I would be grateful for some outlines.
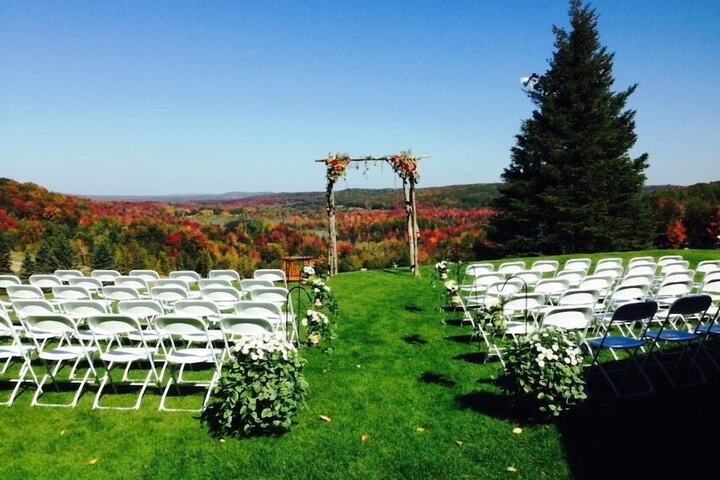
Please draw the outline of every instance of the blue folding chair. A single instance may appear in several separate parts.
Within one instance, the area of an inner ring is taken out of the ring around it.
[[[693,367],[698,372],[700,381],[691,383],[685,382],[682,386],[688,386],[706,382],[706,378],[702,370],[696,361],[697,351],[691,356],[687,354],[690,348],[694,344],[700,345],[703,335],[697,331],[702,324],[702,320],[712,302],[710,295],[693,295],[679,298],[672,303],[666,316],[657,329],[647,330],[642,337],[649,342],[649,350],[645,361],[653,360],[674,388],[679,385],[675,378],[684,359],[688,358],[688,365]],[[682,320],[681,325],[691,326],[694,319],[698,322],[696,327],[690,331],[672,328],[675,324],[673,318]],[[673,368],[674,375],[669,372],[661,357],[669,358],[673,355],[677,355],[677,360]],[[661,344],[678,346],[680,350],[674,349],[667,351],[663,351],[658,348]]]
[[[645,301],[623,304],[614,311],[602,337],[587,340],[587,344],[593,354],[591,366],[597,366],[599,370],[606,379],[616,396],[624,397],[649,394],[653,392],[654,388],[642,365],[638,362],[637,355],[646,344],[644,334],[647,330],[651,320],[657,311],[658,307],[657,303],[653,301]],[[620,352],[626,352],[628,356],[627,362],[623,368],[611,370],[603,366],[598,359],[603,350],[609,350],[615,355]],[[624,392],[622,388],[629,372],[634,368],[645,382],[647,388],[639,391]],[[623,328],[640,323],[644,324],[643,333],[637,338],[630,336],[622,335]],[[617,386],[610,374],[614,371],[623,371]],[[610,335],[613,328],[620,331],[621,335]]]

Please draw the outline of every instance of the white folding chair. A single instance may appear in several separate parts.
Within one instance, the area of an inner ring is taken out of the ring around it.
[[[154,328],[153,320],[158,316],[165,314],[165,308],[157,300],[128,300],[118,302],[116,306],[118,313],[134,318],[140,322],[145,328],[140,336],[130,332],[128,338],[133,341],[139,342],[144,338],[146,342],[158,342],[159,336]]]
[[[622,258],[616,257],[608,257],[610,258],[605,258],[598,260],[594,271],[597,272],[606,269],[618,268],[622,269],[623,263]]]
[[[541,325],[568,331],[580,332],[581,341],[584,343],[590,328],[593,322],[593,310],[588,307],[554,307],[544,312]]]
[[[39,287],[30,285],[8,285],[6,289],[9,299],[13,302],[17,300],[44,300],[44,295],[42,291]]]
[[[465,274],[471,276],[475,276],[481,274],[490,273],[494,271],[494,265],[491,263],[472,263],[467,265],[465,269]]]
[[[667,256],[662,256],[658,259],[657,263],[660,268],[664,267],[666,264],[675,262],[679,261],[683,261],[683,257],[680,255],[665,255]]]
[[[190,286],[195,285],[202,277],[196,272],[188,270],[182,270],[180,271],[173,271],[169,273],[169,278],[174,279],[179,279],[183,280]]]
[[[224,356],[230,353],[231,344],[237,343],[239,340],[259,336],[270,334],[275,334],[274,326],[269,321],[264,318],[250,318],[230,315],[223,317],[220,321],[220,325],[225,341],[225,349]]]
[[[258,269],[253,273],[253,278],[257,280],[267,280],[273,283],[281,282],[286,289],[287,287],[287,280],[284,271],[279,269]]]
[[[231,284],[234,282],[240,282],[241,278],[238,272],[234,270],[224,269],[226,270],[211,270],[208,275],[208,279],[223,280],[228,280]]]
[[[478,293],[490,286],[499,282],[503,282],[505,279],[505,274],[500,272],[490,273],[477,275],[471,278],[472,283],[461,285],[460,292],[472,290],[474,292]]]
[[[129,276],[141,278],[145,280],[149,284],[155,281],[160,279],[160,276],[158,272],[154,270],[144,269],[134,269],[129,272]]]
[[[505,334],[515,338],[519,335],[525,335],[533,333],[536,329],[538,316],[546,300],[544,294],[534,293],[522,294],[515,294],[503,304],[503,313],[507,319],[506,326],[507,326]],[[523,320],[518,320],[521,316]]]
[[[567,279],[557,278],[548,278],[540,280],[535,286],[533,291],[536,293],[540,293],[544,294],[550,303],[556,303],[560,296],[569,289],[569,282]]]
[[[148,386],[152,383],[159,386],[160,379],[153,360],[158,348],[149,346],[143,334],[143,330],[138,320],[127,315],[115,314],[106,314],[87,317],[87,323],[94,340],[95,348],[105,369],[104,375],[99,379],[100,383],[93,404],[93,409],[136,410],[139,409],[143,396]],[[115,393],[117,393],[117,384],[141,387],[135,403],[132,407],[108,406],[103,406],[99,403],[108,382]],[[134,380],[129,378],[129,372],[132,366],[147,362],[147,372],[144,379]],[[121,383],[112,378],[113,368],[117,365],[123,365],[124,371]],[[140,338],[140,344],[136,346],[127,346],[122,344],[123,337],[128,337],[133,335]]]
[[[654,257],[650,256],[642,256],[638,257],[634,257],[630,259],[628,263],[629,267],[634,265],[637,264],[644,264],[642,263],[648,264],[646,263],[656,264]]]
[[[92,295],[89,290],[81,286],[64,285],[52,287],[52,294],[55,301],[61,303],[68,301],[81,300],[88,300],[92,299]]]
[[[221,317],[221,312],[216,303],[208,300],[180,300],[174,304],[174,312],[176,315],[203,318],[213,323],[215,323],[219,321]]]
[[[685,271],[689,269],[689,261],[673,261],[667,263],[661,267],[661,274],[666,275],[677,272],[681,271]]]
[[[250,300],[258,302],[270,302],[278,305],[285,314],[285,321],[286,325],[285,329],[289,332],[289,341],[293,342],[297,340],[298,336],[298,330],[297,319],[293,309],[292,303],[289,299],[289,294],[287,289],[282,287],[273,287],[269,288],[259,288],[252,291]]]
[[[171,310],[174,303],[181,300],[189,300],[189,295],[188,290],[175,286],[158,286],[150,288],[150,293],[151,299],[158,301],[167,310]]]
[[[116,302],[130,300],[138,300],[142,298],[139,291],[132,287],[126,286],[109,285],[103,287],[103,296],[106,301],[111,302]]]
[[[198,281],[198,285],[201,291],[206,288],[218,287],[225,288],[234,288],[232,282],[229,280],[221,278],[212,278],[208,279],[202,279]]]
[[[559,267],[559,262],[554,260],[540,260],[533,263],[530,269],[539,272],[544,275],[553,276],[558,271]]]
[[[555,278],[567,280],[571,288],[577,288],[585,277],[586,276],[586,272],[582,270],[565,270],[558,272]]]
[[[41,289],[49,290],[56,286],[62,286],[63,284],[59,278],[54,275],[48,274],[34,274],[29,277],[29,284],[37,287]]]
[[[614,283],[614,279],[612,277],[601,274],[594,274],[584,278],[580,285],[577,288],[581,290],[594,290],[598,291],[601,302],[608,295]]]
[[[262,318],[266,320],[273,326],[275,331],[284,331],[285,323],[285,316],[280,307],[276,304],[272,302],[260,302],[243,300],[235,304],[235,316],[246,318]]]
[[[84,277],[84,274],[80,270],[68,269],[62,270],[60,269],[53,272],[56,277],[60,279],[63,283],[67,284],[70,278]]]
[[[500,264],[497,270],[497,272],[505,274],[507,276],[511,276],[521,271],[526,270],[526,265],[524,261],[514,261],[510,262],[505,262]]]
[[[528,287],[531,288],[535,286],[542,278],[543,276],[541,272],[533,270],[522,270],[524,271],[519,271],[514,274],[513,273],[513,277],[523,280]]]
[[[10,275],[6,274],[4,275],[0,275],[0,289],[4,290],[5,289],[10,286],[21,285],[22,283],[20,279],[15,275]]]
[[[13,324],[4,308],[0,307],[0,329],[4,335],[11,337],[12,343],[0,345],[0,360],[6,361],[4,367],[1,372],[3,376],[7,372],[13,361],[19,359],[22,363],[15,377],[7,381],[15,384],[7,400],[0,402],[0,405],[10,406],[17,396],[21,388],[26,381],[28,373],[30,374],[32,383],[37,387],[40,383],[32,367],[31,356],[35,350],[35,346],[24,344],[21,340],[21,333],[24,331]]]
[[[116,270],[91,270],[91,277],[96,279],[105,284],[113,284],[116,278],[121,276],[121,273]]]
[[[233,310],[236,303],[242,300],[242,293],[233,287],[209,287],[201,290],[201,296],[203,300],[209,301],[215,303],[220,310],[224,312]]]
[[[581,271],[585,273],[589,271],[592,261],[588,258],[574,258],[566,261],[563,268],[564,271]]]
[[[138,276],[121,276],[116,278],[114,284],[115,286],[132,288],[137,291],[142,295],[149,292],[149,286],[148,282],[144,277]]]
[[[159,378],[164,379],[166,371],[171,373],[163,392],[160,403],[159,410],[164,411],[202,411],[207,404],[213,389],[220,376],[222,351],[213,347],[206,323],[199,318],[170,315],[161,315],[154,320],[158,332],[162,337],[170,339],[172,345],[162,359],[164,364]],[[180,394],[179,385],[187,385],[207,389],[201,409],[192,409],[170,408],[166,406],[166,400],[170,389],[175,384],[176,392]],[[210,364],[212,371],[212,376],[210,380],[187,380],[182,377],[183,370],[187,367],[199,366],[197,365]],[[172,340],[173,337],[180,337],[184,338],[193,337],[202,339],[203,347],[177,347]]]
[[[96,350],[93,346],[85,344],[79,334],[75,321],[66,315],[58,314],[49,315],[30,316],[25,319],[30,336],[33,340],[39,358],[46,367],[46,372],[40,381],[32,400],[31,406],[66,407],[75,408],[84,388],[91,378],[97,377],[91,356]],[[68,403],[43,403],[39,401],[44,393],[44,386],[48,380],[52,380],[52,385],[60,392],[60,384],[77,385],[72,401]],[[58,375],[65,362],[75,362],[68,380],[60,379]],[[73,374],[77,364],[84,360],[87,364],[87,369],[84,376],[79,379],[75,379]],[[50,335],[59,342],[38,342],[38,336],[46,336]],[[33,335],[36,331],[38,335]]]
[[[88,277],[71,277],[67,279],[68,284],[72,286],[79,286],[85,288],[93,294],[98,294],[102,291],[103,283],[96,278]]]

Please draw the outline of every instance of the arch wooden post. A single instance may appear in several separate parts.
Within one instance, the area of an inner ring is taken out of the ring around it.
[[[336,228],[335,209],[335,205],[334,186],[332,182],[328,181],[326,196],[327,204],[328,226],[328,233],[329,237],[328,244],[328,268],[330,276],[335,276],[338,272]]]
[[[419,254],[419,245],[418,247],[419,230],[417,220],[416,198],[415,191],[415,181],[411,178],[408,183],[408,191],[411,229],[409,229],[409,234],[411,247],[411,262],[414,275],[416,277],[420,277]]]

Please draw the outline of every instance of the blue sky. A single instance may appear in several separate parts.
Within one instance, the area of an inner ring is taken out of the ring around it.
[[[498,181],[522,119],[528,116],[532,106],[520,89],[519,78],[534,71],[543,72],[553,49],[552,24],[567,26],[566,0],[468,1],[307,1],[164,1],[3,1],[0,5],[0,175],[38,183],[61,192],[111,194],[321,190],[324,186],[323,167],[311,160],[338,151],[360,156],[393,153],[406,148],[432,157],[421,165],[422,186]],[[629,105],[636,108],[639,140],[634,153],[650,153],[649,184],[683,184],[720,179],[720,1],[596,0],[602,41],[616,54],[615,71],[617,89],[640,83]],[[392,187],[398,185],[387,167],[349,173],[347,187]]]

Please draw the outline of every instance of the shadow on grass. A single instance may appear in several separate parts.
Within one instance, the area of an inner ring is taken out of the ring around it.
[[[403,339],[406,343],[414,345],[423,345],[428,343],[428,342],[425,338],[420,335],[416,334],[411,334],[413,335],[408,335],[403,337]]]
[[[440,373],[434,372],[425,372],[420,376],[420,380],[425,383],[430,384],[436,385],[447,388],[453,388],[457,383],[444,375]]]
[[[381,272],[397,275],[408,276],[415,276],[410,268],[411,267],[401,267],[397,268],[388,268],[380,270],[383,271]]]
[[[424,308],[416,305],[407,305],[404,307],[405,311],[413,313],[420,313],[424,311]]]
[[[466,334],[464,335],[457,335],[444,337],[445,340],[451,341],[457,343],[466,344],[470,344],[475,342],[477,340],[470,334]]]
[[[459,360],[475,364],[482,364],[486,363],[487,357],[487,353],[478,351],[479,352],[470,352],[457,355],[452,359]]]
[[[442,323],[446,326],[458,327],[462,327],[463,323],[462,319],[445,319]]]

